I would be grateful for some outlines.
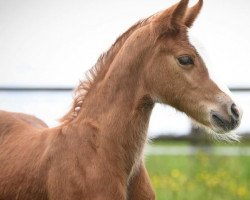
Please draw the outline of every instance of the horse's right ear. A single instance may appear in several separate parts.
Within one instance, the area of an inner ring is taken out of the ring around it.
[[[183,23],[183,22],[186,12],[188,5],[189,0],[181,0],[180,2],[176,4],[162,12],[157,16],[156,17],[154,21],[156,22],[158,31],[156,32],[165,32],[170,29],[173,30],[175,30],[179,28]]]

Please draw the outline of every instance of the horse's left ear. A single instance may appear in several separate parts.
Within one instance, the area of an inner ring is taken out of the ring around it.
[[[203,4],[203,0],[199,0],[199,2],[195,5],[187,10],[184,18],[184,24],[188,27],[190,28],[193,24],[198,15],[199,14]]]

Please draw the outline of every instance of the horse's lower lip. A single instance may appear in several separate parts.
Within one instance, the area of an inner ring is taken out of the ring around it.
[[[230,116],[229,119],[230,120],[227,120],[218,113],[214,112],[211,113],[212,117],[213,124],[215,124],[217,128],[223,129],[223,131],[227,132],[232,130],[239,126],[239,120],[235,120],[234,118]]]

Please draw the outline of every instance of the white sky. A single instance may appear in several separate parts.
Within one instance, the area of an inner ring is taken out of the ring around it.
[[[0,86],[73,86],[77,84],[79,79],[83,77],[84,72],[94,64],[101,52],[106,51],[116,38],[138,20],[168,7],[178,1],[174,0],[129,0],[123,1],[107,0],[103,1],[99,0],[86,1],[82,0],[21,0],[0,0]],[[210,60],[208,68],[213,71],[220,80],[230,86],[250,86],[250,79],[248,78],[250,70],[250,44],[249,36],[250,34],[250,26],[249,22],[250,16],[250,0],[205,0],[202,12],[191,31],[192,35],[195,35],[203,45]],[[191,1],[192,4],[197,1]]]

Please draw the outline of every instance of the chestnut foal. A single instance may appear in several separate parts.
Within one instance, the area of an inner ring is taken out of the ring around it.
[[[241,113],[229,96],[222,92],[210,78],[204,63],[195,49],[188,41],[187,30],[192,25],[202,6],[202,0],[192,7],[188,9],[188,0],[182,0],[166,10],[138,23],[132,27],[118,39],[108,52],[100,57],[96,65],[91,71],[89,80],[80,84],[76,91],[76,97],[72,108],[63,119],[63,123],[56,128],[36,127],[41,125],[40,121],[34,120],[32,125],[21,117],[4,111],[0,112],[0,200],[11,200],[17,199],[24,200],[145,200],[156,199],[148,175],[143,162],[143,149],[147,139],[147,130],[151,112],[156,102],[168,104],[185,113],[202,125],[209,128],[215,133],[227,136],[230,131],[240,125]]]

